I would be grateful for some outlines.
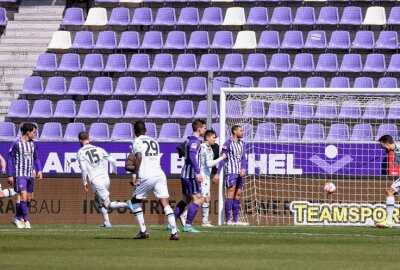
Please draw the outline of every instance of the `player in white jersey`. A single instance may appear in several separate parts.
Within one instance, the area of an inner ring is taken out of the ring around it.
[[[219,162],[223,160],[227,157],[224,152],[218,159],[214,160],[214,153],[212,147],[215,143],[216,137],[216,132],[212,130],[207,130],[204,135],[204,143],[201,144],[200,161],[200,172],[203,176],[203,180],[201,184],[201,193],[204,200],[202,204],[202,217],[203,215],[202,224],[203,227],[213,227],[209,221],[208,216],[209,218],[209,207],[211,198],[210,197],[210,179],[212,168],[216,166]]]
[[[146,131],[145,125],[143,121],[138,121],[134,124],[134,128],[136,137],[132,142],[132,151],[135,155],[135,173],[132,175],[131,184],[134,188],[131,201],[128,201],[128,205],[135,216],[139,226],[140,226],[140,231],[134,239],[145,239],[149,237],[144,220],[142,207],[142,200],[148,196],[150,192],[153,192],[158,199],[163,207],[171,232],[170,240],[179,240],[177,233],[176,223],[173,211],[169,203],[169,195],[167,185],[167,180],[165,174],[161,168],[160,161],[161,156],[159,144],[152,138],[145,135]]]
[[[116,173],[116,160],[109,155],[104,149],[91,145],[89,139],[89,135],[86,131],[79,134],[79,141],[82,147],[77,154],[77,159],[81,169],[83,186],[87,192],[88,190],[88,186],[87,179],[89,179],[95,194],[95,201],[103,217],[103,223],[101,227],[109,228],[112,227],[110,221],[109,222],[108,210],[112,210],[122,208],[129,208],[126,202],[111,201],[109,192],[110,182],[107,161],[109,161],[111,165],[113,173]]]

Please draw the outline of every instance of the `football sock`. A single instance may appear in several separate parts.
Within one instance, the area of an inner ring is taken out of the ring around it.
[[[123,202],[112,201],[109,205],[109,207],[108,205],[109,209],[113,209],[111,210],[122,208],[127,208],[127,203]]]
[[[144,220],[143,211],[140,203],[136,203],[132,205],[133,210],[133,214],[134,214],[138,224],[140,227],[141,232],[145,232],[146,230],[146,228]]]
[[[187,214],[186,223],[187,225],[191,225],[197,213],[199,207],[200,206],[196,204],[192,202],[192,204],[191,202],[188,208],[188,212]]]
[[[110,223],[108,212],[109,211],[105,208],[101,206],[99,207],[100,209],[100,211],[103,218],[103,224],[109,225]]]
[[[391,220],[392,222],[393,218],[393,214],[395,201],[394,196],[388,196],[387,199],[386,204],[387,220]]]
[[[231,217],[232,209],[233,199],[229,198],[227,198],[225,202],[225,221],[227,222],[229,221]]]
[[[164,212],[167,218],[168,223],[171,229],[171,233],[174,234],[178,233],[177,232],[176,226],[176,222],[175,218],[174,213],[170,205],[168,205],[164,208]]]
[[[27,201],[21,201],[20,203],[21,213],[22,211],[22,216],[24,220],[25,221],[29,221],[28,214],[28,208]]]
[[[209,215],[209,203],[203,203],[202,206],[202,210],[203,224],[205,224],[209,223],[208,219]]]
[[[237,222],[238,220],[238,215],[240,211],[240,200],[235,199],[234,198],[232,207],[233,209],[233,222]]]
[[[174,210],[174,213],[175,219],[178,219],[183,212],[185,208],[187,205],[182,199],[176,206]]]

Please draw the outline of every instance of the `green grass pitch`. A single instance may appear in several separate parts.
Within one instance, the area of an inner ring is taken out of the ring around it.
[[[169,233],[162,226],[149,226],[150,238],[146,240],[131,240],[138,230],[137,226],[115,226],[109,230],[90,225],[36,225],[30,230],[18,230],[11,226],[3,225],[0,228],[0,269],[155,269],[165,270],[170,269],[240,269],[244,270],[257,269],[363,269],[399,269],[398,261],[400,249],[400,229],[381,230],[372,228],[346,227],[221,227],[204,229],[200,234],[180,233],[181,241],[168,241]]]

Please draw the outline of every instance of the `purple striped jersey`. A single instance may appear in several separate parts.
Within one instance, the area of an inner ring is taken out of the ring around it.
[[[247,169],[247,160],[245,154],[245,143],[244,141],[239,139],[237,143],[233,139],[228,139],[224,144],[222,148],[222,153],[224,153],[227,155],[227,159],[225,159],[224,172],[226,174],[239,174],[242,168]],[[220,168],[221,166],[218,168],[220,172]]]
[[[9,151],[8,158],[7,174],[9,177],[12,176],[20,177],[21,176],[29,177],[33,177],[33,170],[40,171],[42,170],[41,164],[38,155],[38,151],[37,144],[32,140],[25,142],[19,137],[12,145]]]
[[[187,139],[185,146],[185,156],[184,154],[185,161],[181,174],[181,178],[196,178],[196,174],[200,173],[199,163],[200,165],[200,163],[201,141],[195,136],[189,136]]]

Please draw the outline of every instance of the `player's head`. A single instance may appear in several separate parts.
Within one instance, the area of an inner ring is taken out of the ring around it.
[[[204,138],[206,142],[210,145],[214,145],[215,142],[217,137],[216,134],[217,133],[213,130],[207,130],[204,135]]]
[[[36,135],[37,130],[37,126],[35,124],[28,122],[27,123],[23,123],[20,128],[23,137],[24,136],[25,136],[30,140],[34,139],[34,138]]]
[[[384,135],[380,137],[378,141],[380,142],[381,147],[387,151],[387,152],[392,151],[394,150],[395,146],[395,144],[392,136],[390,135]]]
[[[134,131],[136,136],[145,135],[146,133],[146,127],[144,122],[142,121],[137,121],[134,125]]]
[[[232,136],[240,139],[243,137],[243,128],[239,125],[234,125],[234,127],[233,125],[231,129],[232,135]]]
[[[78,136],[79,142],[81,146],[85,146],[84,145],[89,143],[89,133],[85,131],[81,131],[83,132],[80,132]]]
[[[193,133],[198,132],[200,137],[203,137],[205,132],[206,132],[206,122],[204,120],[200,119],[197,119],[193,121],[192,126]]]

